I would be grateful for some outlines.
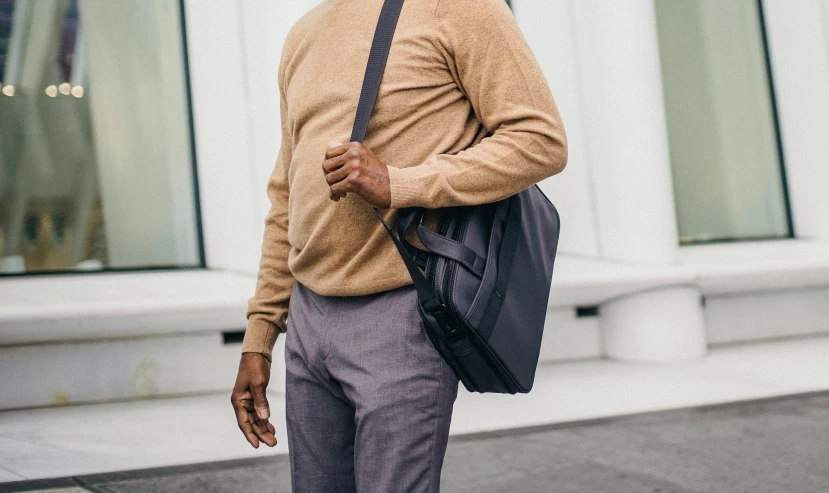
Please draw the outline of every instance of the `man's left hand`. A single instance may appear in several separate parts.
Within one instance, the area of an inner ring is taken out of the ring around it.
[[[337,201],[351,193],[355,193],[372,206],[380,208],[389,208],[391,203],[391,196],[389,176],[387,167],[374,153],[359,142],[351,142],[343,145],[337,142],[329,142],[322,167],[330,190],[330,199]]]

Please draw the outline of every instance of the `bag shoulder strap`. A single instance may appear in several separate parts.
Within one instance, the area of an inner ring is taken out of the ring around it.
[[[374,108],[397,24],[404,0],[384,0],[376,27],[368,60],[350,141],[363,142],[367,131],[369,121]],[[391,227],[385,220],[377,208],[373,209],[394,243],[405,264],[414,284],[421,304],[426,312],[432,315],[438,314],[445,309],[427,280],[418,267],[416,262],[401,242],[394,234]]]
[[[385,0],[382,7],[374,35],[366,69],[350,141],[363,142],[371,115],[373,111],[388,57],[392,41],[404,0]]]

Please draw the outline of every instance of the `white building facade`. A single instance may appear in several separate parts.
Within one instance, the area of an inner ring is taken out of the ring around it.
[[[89,0],[16,0],[6,11],[7,39],[0,93],[0,226],[3,232],[0,301],[0,409],[229,390],[234,378],[247,300],[253,292],[268,201],[265,190],[279,146],[278,62],[284,37],[295,21],[316,3],[306,0],[247,2],[240,0],[122,0],[106,3]],[[829,333],[829,69],[829,0],[687,0],[511,0],[514,15],[547,76],[569,134],[570,156],[566,170],[541,184],[562,215],[562,230],[541,361],[608,357],[626,361],[666,363],[704,357],[710,346]],[[280,362],[275,358],[275,387],[281,383]]]

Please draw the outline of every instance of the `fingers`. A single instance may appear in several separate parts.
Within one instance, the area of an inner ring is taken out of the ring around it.
[[[328,143],[328,148],[326,154],[326,159],[322,165],[328,187],[345,180],[349,177],[349,173],[353,171],[355,167],[355,163],[359,164],[359,160],[363,157],[360,143],[341,144],[333,141]],[[348,189],[343,190],[340,186],[338,192],[331,188],[329,192],[330,200],[337,201],[347,196]]]
[[[243,431],[248,439],[256,449],[260,441],[271,447],[277,445],[277,440],[275,436],[275,428],[268,420],[257,417],[252,400],[247,401],[245,410],[247,419],[245,427]],[[253,443],[251,440],[249,433],[253,433]]]
[[[252,422],[253,424],[253,418],[249,412],[242,406],[234,402],[234,410],[236,415],[237,423],[240,429],[249,443],[255,448],[259,448],[259,440],[253,429]]]
[[[347,178],[353,167],[350,165],[345,165],[325,175],[326,182],[331,186]]]
[[[325,160],[322,165],[328,187],[331,200],[338,201],[349,193],[356,193],[365,199],[370,201],[370,198],[364,196],[366,188],[371,182],[369,178],[373,169],[379,167],[386,168],[372,153],[359,142],[352,142],[345,144],[340,144],[336,142],[329,142]]]
[[[329,159],[343,154],[349,150],[349,144],[345,144],[335,141],[331,141],[327,143],[325,159]]]
[[[230,397],[238,425],[247,440],[254,448],[258,448],[261,442],[271,446],[276,446],[275,429],[268,421],[270,414],[269,406],[266,396],[266,389],[269,379],[270,363],[260,355],[252,355],[252,353],[244,353],[240,361],[240,365],[236,383]]]
[[[351,142],[351,143],[329,148],[326,153],[326,158],[323,164],[323,169],[326,174],[338,169],[348,162],[353,160],[359,164],[365,162],[367,157],[367,153],[365,148],[360,142]]]
[[[270,416],[269,405],[266,396],[264,385],[251,384],[250,389],[253,400],[253,404],[257,417],[261,420],[268,420]]]
[[[332,198],[337,197],[344,197],[350,192],[354,192],[353,188],[354,182],[351,177],[347,177],[347,178],[331,186],[330,187],[330,194]]]
[[[275,427],[266,419],[262,419],[258,418],[254,409],[253,399],[249,398],[234,401],[234,409],[238,425],[247,440],[254,448],[259,448],[260,442],[272,447],[278,443],[275,434]]]
[[[323,166],[323,171],[327,174],[341,167],[346,162],[347,158],[345,155],[349,149],[349,145],[334,141],[328,141]]]
[[[275,429],[272,424],[266,421],[254,421],[252,425],[254,431],[258,439],[270,447],[277,445],[277,440],[275,436]]]
[[[328,174],[340,168],[346,164],[351,157],[348,152],[329,158],[323,161],[322,167],[325,174]]]

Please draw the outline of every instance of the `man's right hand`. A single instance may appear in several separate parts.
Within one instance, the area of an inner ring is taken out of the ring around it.
[[[266,391],[270,375],[270,363],[264,355],[257,353],[246,352],[242,354],[235,385],[231,395],[231,400],[236,416],[239,427],[249,442],[254,448],[258,448],[260,441],[271,447],[276,446],[275,428],[269,421],[270,414]]]

